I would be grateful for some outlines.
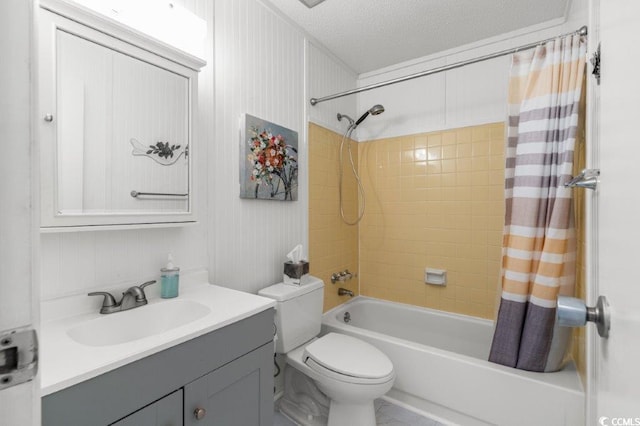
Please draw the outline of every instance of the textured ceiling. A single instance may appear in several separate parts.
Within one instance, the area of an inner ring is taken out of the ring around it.
[[[327,0],[312,9],[307,8],[298,0],[269,0],[282,12],[296,22],[356,72],[363,73],[408,60],[424,56],[476,41],[547,21],[564,17],[569,0]]]

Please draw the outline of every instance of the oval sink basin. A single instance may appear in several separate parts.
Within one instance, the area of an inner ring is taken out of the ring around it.
[[[69,337],[78,343],[90,346],[109,346],[128,342],[159,334],[184,325],[204,317],[211,312],[210,308],[197,302],[188,300],[172,300],[151,305],[147,305],[129,310],[105,315],[99,318],[88,321],[67,330]]]

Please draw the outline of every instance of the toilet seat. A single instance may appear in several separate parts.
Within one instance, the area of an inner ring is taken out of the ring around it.
[[[395,377],[393,365],[387,356],[379,350],[368,343],[350,336],[334,333],[329,333],[307,345],[304,350],[303,361],[309,368],[326,377],[330,377],[343,382],[365,384],[378,384],[387,382]]]

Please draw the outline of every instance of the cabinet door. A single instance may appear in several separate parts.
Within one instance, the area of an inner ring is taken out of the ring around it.
[[[38,119],[37,123],[41,166],[41,226],[44,232],[67,230],[89,230],[96,226],[147,225],[162,223],[179,223],[195,221],[193,182],[194,173],[193,118],[197,111],[197,71],[187,63],[155,49],[129,31],[126,37],[110,36],[109,30],[119,34],[120,28],[102,28],[106,23],[98,17],[82,12],[78,17],[71,13],[73,5],[64,8],[71,19],[42,8],[38,15]]]
[[[182,426],[183,398],[183,389],[178,390],[136,412],[112,424],[111,426]]]
[[[184,425],[189,426],[219,425],[224,426],[271,426],[273,422],[273,344],[267,344],[253,351],[185,386]],[[200,419],[195,415],[198,411]]]

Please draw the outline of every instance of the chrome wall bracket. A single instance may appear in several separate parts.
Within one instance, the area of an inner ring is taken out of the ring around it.
[[[572,188],[576,187],[589,189],[593,190],[597,189],[598,178],[600,175],[600,169],[583,169],[580,174],[574,177],[568,182],[563,185],[567,188]]]

